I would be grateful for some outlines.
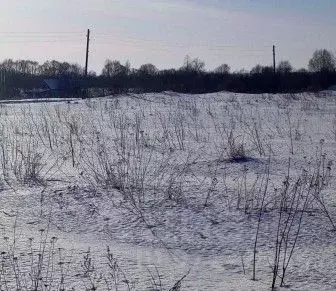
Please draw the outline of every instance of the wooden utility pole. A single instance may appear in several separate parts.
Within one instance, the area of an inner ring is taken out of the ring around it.
[[[89,50],[90,34],[90,29],[88,29],[87,32],[87,38],[86,53],[85,71],[85,76],[87,76],[88,70],[88,62]]]
[[[276,66],[275,51],[275,45],[273,45],[273,71],[275,75],[276,73]]]

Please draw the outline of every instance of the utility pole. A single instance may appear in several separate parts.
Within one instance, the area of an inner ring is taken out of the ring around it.
[[[273,87],[274,89],[274,93],[276,93],[277,89],[277,85],[278,81],[277,83],[276,67],[276,62],[275,49],[275,45],[273,45],[273,69],[274,79],[274,83]]]
[[[275,75],[276,73],[276,66],[275,51],[275,45],[273,45],[273,71]]]
[[[85,76],[87,76],[88,70],[88,62],[89,50],[90,34],[90,29],[88,29],[87,32],[87,38],[86,53],[85,71]]]

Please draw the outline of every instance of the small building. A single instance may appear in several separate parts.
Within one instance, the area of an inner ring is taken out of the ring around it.
[[[335,91],[336,93],[336,85],[332,85],[334,86],[331,86],[327,89],[330,91]]]
[[[81,86],[78,80],[64,77],[59,78],[50,78],[41,80],[41,83],[39,87],[31,90],[25,91],[26,96],[30,98],[85,98],[85,90]]]
[[[81,96],[80,95],[81,89],[78,83],[75,81],[68,78],[54,78],[52,79],[45,79],[43,80],[44,84],[44,89],[47,90],[43,92],[49,92],[50,96],[51,97],[60,98],[64,98],[83,97]]]

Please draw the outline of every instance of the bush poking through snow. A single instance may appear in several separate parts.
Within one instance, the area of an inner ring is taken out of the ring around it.
[[[89,250],[84,253],[81,261],[79,263],[75,258],[73,252],[70,254],[60,247],[56,237],[49,237],[48,230],[40,229],[40,239],[29,238],[26,247],[16,242],[14,229],[14,237],[4,237],[2,247],[0,250],[0,290],[19,290],[26,291],[31,290],[38,291],[67,290],[125,290],[129,291],[138,290],[143,290],[143,286],[139,286],[136,280],[130,279],[121,266],[109,247],[102,258],[98,257],[95,253]],[[146,290],[166,290],[179,291],[182,286],[182,282],[189,272],[176,281],[172,288],[165,286],[161,280],[162,276],[156,267],[156,275],[150,272],[137,275],[143,276],[148,285]]]
[[[232,129],[231,131],[228,138],[228,154],[230,161],[235,162],[239,162],[247,160],[246,152],[245,151],[244,144],[242,143],[237,142],[237,140],[234,135]]]

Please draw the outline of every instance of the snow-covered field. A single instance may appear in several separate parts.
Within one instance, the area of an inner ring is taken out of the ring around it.
[[[181,290],[270,290],[275,275],[274,286],[294,290],[336,290],[336,187],[334,162],[336,157],[336,95],[327,92],[318,94],[254,95],[223,93],[200,95],[186,95],[167,92],[160,94],[128,95],[88,100],[8,104],[0,103],[0,160],[1,172],[0,215],[1,243],[0,290],[171,290],[178,290],[178,282],[181,278]]]

